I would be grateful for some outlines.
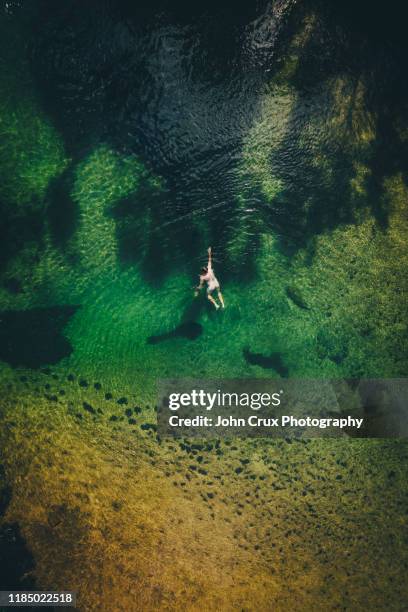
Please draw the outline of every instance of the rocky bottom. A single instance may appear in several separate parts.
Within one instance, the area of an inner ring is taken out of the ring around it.
[[[139,404],[136,398],[105,388],[103,382],[86,380],[77,373],[45,369],[39,373],[8,371],[2,375],[0,506],[1,564],[9,568],[2,576],[2,588],[23,588],[27,585],[56,590],[77,590],[80,610],[368,610],[402,610],[408,598],[406,575],[408,564],[408,445],[405,441],[333,439],[319,440],[161,440],[157,438],[154,408]]]

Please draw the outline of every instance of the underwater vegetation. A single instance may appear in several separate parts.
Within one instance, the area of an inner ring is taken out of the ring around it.
[[[0,268],[2,272],[27,244],[36,245],[40,239],[44,222],[44,199],[50,180],[62,172],[66,164],[63,142],[59,133],[54,129],[50,120],[42,111],[39,99],[32,87],[32,79],[27,59],[20,51],[24,46],[25,33],[20,29],[9,28],[9,24],[2,14],[0,29],[2,59],[0,71],[1,89],[2,93],[0,101],[0,150],[1,164],[0,199],[0,230],[2,238],[0,249]]]
[[[20,559],[12,571],[19,581],[20,570],[28,571],[40,584],[59,589],[71,581],[78,587],[80,609],[108,609],[106,598],[114,593],[119,608],[178,609],[180,599],[193,609],[234,609],[245,604],[248,609],[280,608],[288,603],[297,610],[340,605],[352,609],[383,608],[384,596],[390,609],[397,610],[406,597],[405,565],[408,561],[405,540],[407,488],[407,446],[404,440],[296,439],[159,440],[155,431],[155,409],[139,401],[133,392],[121,395],[123,391],[57,366],[35,372],[27,370],[20,382],[11,373],[2,377],[2,425],[0,437],[4,466],[1,488],[7,501],[2,538],[6,538],[8,555]],[[35,435],[26,435],[35,428]]]
[[[408,118],[406,106],[406,43],[403,35],[391,40],[389,14],[382,35],[377,3],[370,4],[371,22],[345,3],[303,2],[261,2],[232,11],[221,4],[98,2],[27,2],[0,7],[0,464],[0,550],[2,588],[65,588],[77,585],[83,610],[132,609],[207,610],[399,609],[406,600],[407,446],[404,440],[266,440],[161,440],[157,433],[156,380],[169,377],[226,378],[288,377],[340,378],[406,377],[408,369]],[[226,303],[225,311],[215,312],[203,296],[194,300],[193,288],[210,244]],[[376,410],[375,398],[368,397],[365,407],[370,429],[378,435],[388,416]]]
[[[82,33],[69,45],[74,57],[67,73],[56,55],[66,42],[68,24],[52,9],[41,38],[31,40],[30,54],[3,43],[11,59],[3,68],[3,78],[29,111],[14,110],[10,143],[2,154],[2,170],[7,178],[0,198],[4,211],[2,300],[4,309],[79,303],[101,329],[113,369],[128,357],[138,371],[149,363],[149,372],[160,370],[163,360],[174,373],[187,374],[190,366],[189,350],[178,349],[174,360],[173,336],[154,356],[144,339],[160,335],[157,330],[173,330],[190,319],[204,330],[195,343],[201,370],[211,376],[216,362],[226,376],[245,375],[244,347],[264,355],[278,352],[293,375],[400,376],[406,371],[407,342],[406,299],[407,232],[404,110],[400,102],[399,65],[390,51],[376,52],[370,68],[356,69],[369,61],[363,49],[356,49],[354,37],[333,40],[331,13],[312,3],[296,9],[288,2],[285,34],[271,41],[271,69],[265,77],[248,76],[258,99],[248,96],[238,69],[246,62],[240,55],[236,70],[221,72],[213,84],[224,122],[224,129],[201,133],[199,107],[189,107],[195,118],[188,133],[181,119],[188,110],[182,106],[173,126],[175,148],[170,137],[152,152],[149,143],[163,135],[153,129],[164,120],[170,100],[158,98],[150,116],[142,100],[128,93],[127,104],[113,114],[108,101],[112,85],[90,61],[96,51]],[[217,322],[205,306],[188,316],[193,307],[190,289],[210,243],[214,247],[216,271],[226,289],[229,309]],[[67,333],[82,362],[93,362],[95,327],[81,324],[78,313]],[[127,52],[132,58],[145,36],[122,21],[121,12],[108,13],[102,18],[99,13],[94,27],[98,41],[108,23],[120,23]],[[198,72],[185,75],[179,49],[171,66],[163,62],[163,78],[199,99]],[[23,23],[17,12],[1,19],[8,37],[27,35],[32,14]],[[101,100],[84,99],[81,88],[94,70]],[[73,97],[80,108],[101,119],[89,121],[88,129],[73,120]],[[230,97],[218,97],[230,79],[240,93],[240,107],[229,108]],[[131,122],[140,115],[147,137],[137,138]],[[140,78],[160,80],[139,58]],[[385,82],[373,78],[394,62]],[[86,65],[86,72],[75,72],[80,52]],[[280,21],[281,15],[273,9],[262,18]],[[3,99],[3,117],[9,119],[10,103]],[[41,137],[27,124],[28,118],[42,129]],[[195,139],[205,147],[205,155],[194,150]],[[49,42],[54,18],[58,36]],[[219,140],[223,136],[234,139],[229,148]],[[250,364],[256,368],[251,374],[265,376],[261,366]],[[240,52],[235,40],[226,55]],[[79,130],[75,144],[66,132]],[[331,63],[320,52],[322,45],[332,57]],[[384,104],[395,119],[387,123]],[[10,149],[19,161],[10,165]],[[389,87],[394,95],[384,100]],[[88,27],[84,8],[83,27]],[[393,165],[380,161],[393,158]],[[113,64],[111,79],[117,78]]]

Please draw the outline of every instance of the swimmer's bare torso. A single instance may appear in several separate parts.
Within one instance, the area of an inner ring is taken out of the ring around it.
[[[211,246],[208,249],[208,262],[207,266],[202,269],[200,276],[200,282],[196,290],[195,294],[198,295],[199,291],[203,288],[205,282],[207,285],[207,296],[210,302],[214,305],[217,310],[220,306],[211,294],[213,291],[217,290],[217,296],[223,309],[225,306],[222,294],[221,293],[219,281],[216,277],[212,267],[212,255]]]

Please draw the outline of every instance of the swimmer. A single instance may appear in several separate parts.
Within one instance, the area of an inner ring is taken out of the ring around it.
[[[212,251],[210,246],[208,249],[208,262],[207,266],[202,268],[200,276],[200,281],[199,285],[195,289],[195,296],[197,296],[204,285],[204,283],[207,283],[207,298],[215,307],[218,310],[220,306],[211,294],[216,290],[217,292],[217,296],[221,304],[222,308],[225,308],[223,297],[220,289],[220,285],[218,280],[215,275],[212,266]]]

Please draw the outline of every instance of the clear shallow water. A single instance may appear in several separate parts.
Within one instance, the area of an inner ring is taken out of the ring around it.
[[[84,610],[125,609],[196,609],[384,609],[399,609],[406,598],[406,445],[404,440],[222,440],[195,446],[189,441],[162,441],[155,435],[155,380],[162,376],[241,377],[308,376],[315,377],[407,376],[407,145],[405,21],[395,8],[376,3],[254,2],[239,8],[221,3],[151,2],[143,8],[128,1],[9,1],[0,5],[0,381],[2,400],[0,410],[0,565],[7,566],[5,589],[25,585],[58,590],[76,584]],[[215,312],[203,297],[195,301],[192,289],[210,243],[227,305],[225,312]]]
[[[362,34],[360,21],[316,2],[299,6],[290,1],[257,4],[233,15],[227,6],[152,5],[149,9],[131,8],[127,2],[89,4],[76,11],[69,2],[61,8],[49,2],[8,4],[2,15],[4,33],[27,43],[12,51],[5,38],[3,78],[10,93],[1,110],[11,123],[3,167],[7,179],[1,191],[5,237],[2,255],[4,283],[1,297],[4,310],[68,304],[81,305],[62,332],[73,349],[61,368],[101,373],[114,383],[133,386],[140,378],[149,395],[159,375],[277,376],[280,372],[247,363],[245,349],[268,356],[277,352],[290,376],[397,376],[406,373],[406,317],[404,308],[406,247],[403,84],[400,80],[404,47],[398,37],[390,44],[386,27],[383,41],[374,36],[380,15],[374,11]],[[228,308],[215,314],[204,299],[193,300],[192,289],[210,244],[214,248],[216,273],[221,280]],[[176,332],[179,326],[194,323],[199,331],[193,340]],[[150,336],[163,336],[160,343],[149,344]]]

